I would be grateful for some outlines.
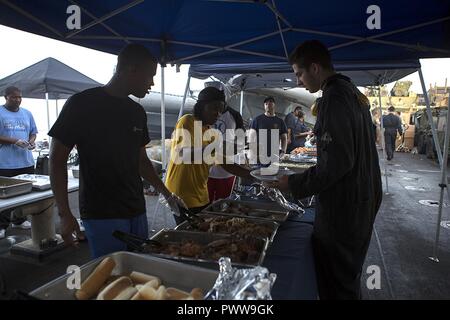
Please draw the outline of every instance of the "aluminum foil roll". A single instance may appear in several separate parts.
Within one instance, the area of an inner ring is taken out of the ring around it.
[[[249,269],[238,269],[232,267],[230,258],[226,257],[221,257],[219,261],[220,270],[219,275],[213,288],[205,297],[206,300],[271,300],[271,290],[276,278],[276,274],[270,273],[268,269],[260,266]]]

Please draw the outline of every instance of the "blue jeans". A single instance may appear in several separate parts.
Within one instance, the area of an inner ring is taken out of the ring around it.
[[[85,230],[85,234],[88,241],[92,257],[95,258],[111,253],[119,251],[126,251],[128,245],[112,236],[112,233],[116,230],[137,235],[143,238],[148,238],[148,223],[146,214],[145,213],[130,219],[82,219]]]

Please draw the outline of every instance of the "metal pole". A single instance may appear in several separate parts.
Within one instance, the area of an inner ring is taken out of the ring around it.
[[[244,96],[244,92],[245,91],[241,90],[240,103],[240,113],[242,117],[243,114],[243,106]]]
[[[50,118],[49,107],[48,94],[46,91],[45,96],[46,100],[47,112],[47,121],[48,131],[50,131]]]
[[[383,119],[382,101],[381,98],[381,85],[379,85],[379,104],[380,116],[381,138],[383,153],[383,162],[385,174],[386,192],[386,194],[389,194],[388,184],[387,167],[386,153],[385,146],[384,128]]]
[[[442,168],[443,163],[442,152],[440,144],[438,138],[436,127],[434,123],[432,114],[428,95],[426,89],[423,74],[421,68],[419,68],[419,74],[422,90],[426,105],[426,109],[429,123],[431,127],[433,140],[436,150],[440,167]],[[447,187],[447,196],[449,200],[450,198],[450,191]]]
[[[433,251],[433,256],[428,258],[438,263],[439,261],[437,254],[440,232],[440,225],[442,217],[442,213],[444,193],[444,190],[446,187],[448,192],[447,183],[447,173],[448,151],[449,146],[450,124],[450,98],[448,102],[446,129],[444,143],[443,159],[443,163],[441,167],[441,182],[439,185],[441,189],[440,194],[438,214],[437,226],[434,246]]]
[[[165,67],[162,63],[161,66],[161,141],[162,163],[162,168],[164,174],[166,166],[165,139],[165,80],[164,73]]]
[[[189,91],[190,85],[190,81],[191,77],[189,74],[187,81],[183,98],[181,106],[179,112],[178,118],[179,120],[182,116],[184,112],[185,103],[187,98],[187,95]]]
[[[56,119],[57,119],[59,114],[58,105],[58,101],[56,98],[55,102],[56,108]]]

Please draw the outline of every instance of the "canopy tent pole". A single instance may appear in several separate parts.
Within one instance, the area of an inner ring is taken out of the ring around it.
[[[383,154],[383,160],[384,172],[386,184],[386,194],[389,194],[388,182],[387,167],[386,153],[385,146],[384,127],[382,104],[381,95],[381,85],[378,86],[379,90],[379,103],[380,117],[381,137],[382,146]]]
[[[165,141],[165,82],[164,71],[165,65],[161,63],[161,161],[162,182],[165,183],[166,173],[166,164]],[[160,204],[164,199],[163,195],[161,193],[153,211],[153,215],[152,220],[149,227],[150,231],[155,232],[154,226],[158,212],[159,212]],[[167,216],[164,212],[163,216],[164,218],[164,225],[167,226]]]
[[[437,133],[436,127],[434,121],[430,121],[430,119],[433,119],[430,104],[429,98],[426,90],[425,83],[423,75],[421,68],[419,68],[419,75],[423,93],[426,105],[426,110],[429,121],[431,127],[433,140],[436,150],[440,167],[442,167],[443,163],[442,152]],[[450,189],[449,191],[447,187],[447,196],[449,200],[450,198]]]
[[[46,100],[47,114],[47,126],[49,132],[50,130],[50,121],[49,104],[49,99],[48,92],[46,92],[45,95]]]
[[[165,80],[164,73],[165,67],[162,63],[161,66],[161,144],[162,164],[162,168],[164,174],[165,172],[166,165],[165,134]]]
[[[240,113],[242,117],[243,114],[243,110],[244,94],[244,90],[241,90],[240,101]]]
[[[56,112],[56,119],[57,119],[59,114],[58,103],[58,99],[55,100]]]
[[[182,116],[184,112],[185,103],[187,98],[187,95],[189,91],[190,85],[190,81],[191,77],[189,74],[187,81],[183,98],[181,106],[179,112],[178,118],[179,120]]]
[[[446,129],[444,142],[443,161],[441,168],[441,181],[439,185],[441,189],[440,194],[438,214],[437,226],[436,230],[435,241],[433,249],[433,255],[430,259],[435,262],[440,262],[437,255],[438,245],[439,241],[442,215],[444,192],[444,190],[446,187],[448,192],[447,183],[447,173],[448,151],[449,145],[450,125],[449,127],[450,119],[450,111],[449,113],[450,105],[450,98],[448,102],[446,125]]]
[[[60,38],[64,38],[64,36],[58,31],[54,28],[52,27],[48,24],[39,19],[32,14],[24,10],[18,6],[6,0],[2,0],[1,2],[22,15],[36,23],[42,26],[48,30],[59,36]]]
[[[278,28],[280,32],[280,36],[282,41],[283,47],[287,61],[289,58],[289,57],[286,46],[285,41],[282,30],[280,21],[281,17],[276,9],[275,0],[272,0],[272,8],[266,1],[266,5],[274,12]],[[286,19],[282,20],[286,23],[289,23]],[[292,27],[292,25],[289,25],[289,27]]]
[[[131,41],[121,35],[113,29],[103,22],[100,22],[99,24],[116,36],[122,38],[122,40],[128,44],[132,42]],[[91,18],[95,20],[98,20],[98,17],[94,15],[90,12],[84,8],[80,6],[81,11],[87,15]],[[79,5],[73,0],[69,0],[72,4],[77,5]]]
[[[66,38],[70,38],[79,33],[105,21],[131,8],[136,6],[141,3],[145,1],[143,0],[136,0],[123,6],[99,18],[98,18],[91,22],[85,25],[81,28],[69,33],[64,37]]]

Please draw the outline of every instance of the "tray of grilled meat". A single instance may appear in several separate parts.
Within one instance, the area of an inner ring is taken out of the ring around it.
[[[8,198],[32,192],[32,186],[33,182],[26,180],[0,176],[0,199]]]
[[[261,265],[265,257],[269,240],[250,236],[240,237],[229,235],[187,231],[162,229],[149,239],[140,239],[135,236],[121,232],[115,232],[114,236],[128,244],[131,249],[141,253],[145,253],[164,258],[193,264],[209,268],[218,269],[218,260],[222,257],[229,257],[233,265],[241,267],[252,267]]]
[[[279,222],[285,222],[289,215],[289,211],[285,209],[276,203],[272,203],[252,201],[245,201],[237,200],[223,199],[215,202],[210,205],[201,212],[206,213],[210,213],[224,215],[230,215],[238,217],[248,217],[272,221]]]
[[[194,224],[186,221],[177,226],[174,230],[182,230],[213,233],[224,234],[230,234],[238,236],[252,235],[252,236],[260,238],[266,238],[272,243],[280,224],[274,221],[270,221],[248,217],[237,217],[229,215],[223,215],[203,213],[200,213],[195,216],[200,218],[198,223]]]

